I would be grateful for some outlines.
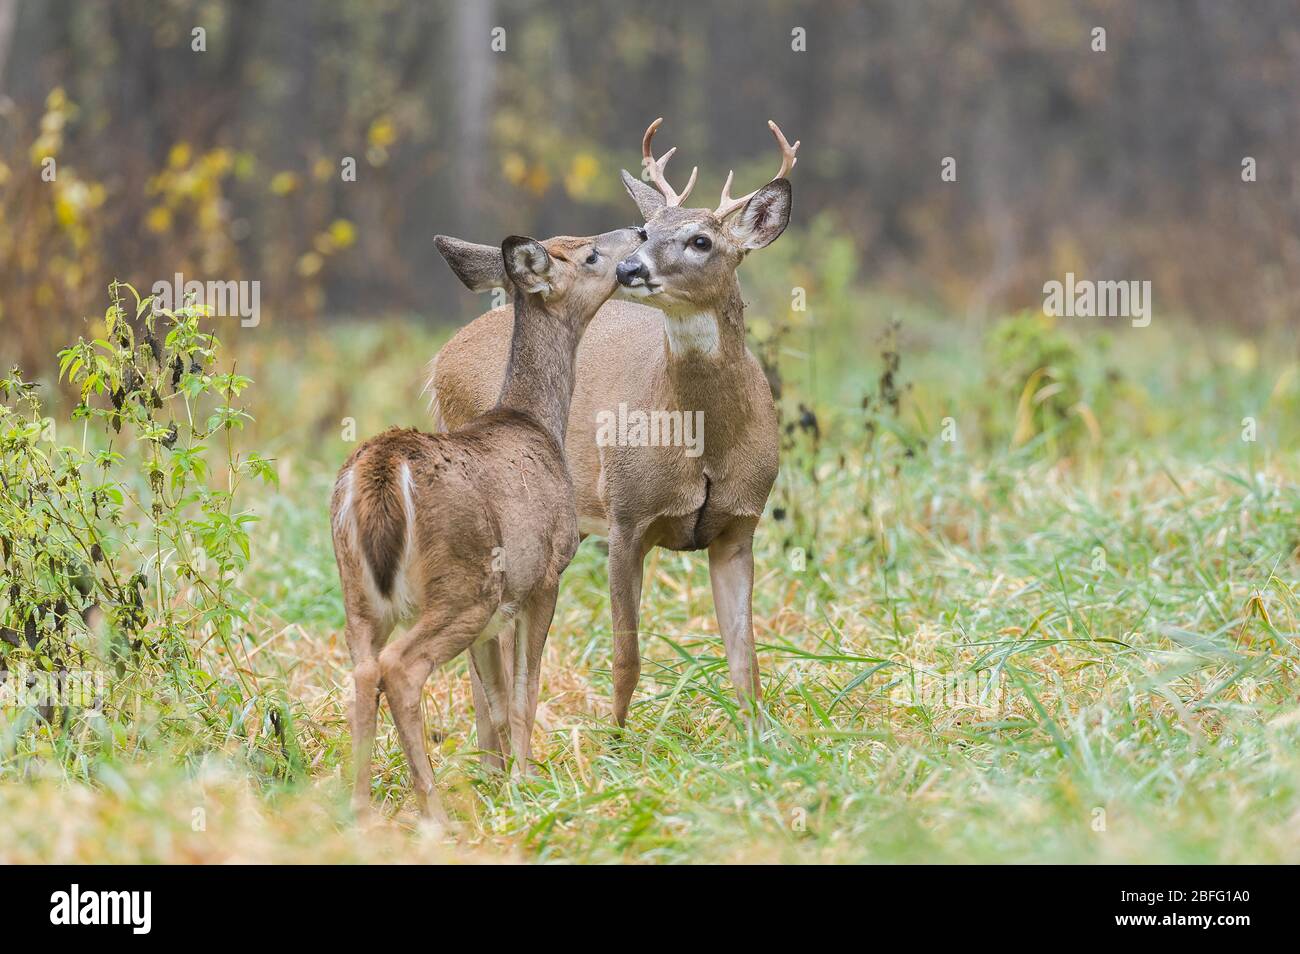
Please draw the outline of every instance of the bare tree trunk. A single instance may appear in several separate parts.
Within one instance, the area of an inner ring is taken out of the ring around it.
[[[452,45],[453,82],[455,91],[455,133],[452,142],[457,226],[463,232],[473,231],[473,226],[484,210],[484,176],[487,147],[488,111],[491,103],[494,69],[490,32],[493,26],[494,4],[489,0],[454,4],[453,27],[449,34]]]
[[[12,44],[17,14],[18,0],[0,0],[0,94],[5,89],[4,80],[7,63]]]

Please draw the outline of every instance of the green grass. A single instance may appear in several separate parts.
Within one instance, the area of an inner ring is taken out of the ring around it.
[[[1294,339],[1080,324],[1064,329],[1073,397],[1050,426],[1014,446],[1021,379],[989,355],[989,331],[868,296],[793,328],[781,345],[786,411],[807,400],[819,414],[820,440],[798,429],[788,438],[774,507],[759,531],[755,609],[768,729],[757,739],[742,730],[715,627],[704,555],[657,552],[648,561],[642,620],[645,665],[628,732],[616,731],[609,716],[610,623],[600,542],[587,540],[567,573],[545,659],[536,747],[542,771],[521,785],[480,773],[463,659],[429,681],[427,712],[439,782],[465,830],[456,846],[433,840],[415,822],[402,754],[386,710],[380,718],[375,795],[387,818],[361,832],[346,817],[348,663],[327,522],[328,487],[351,446],[340,439],[343,418],[355,418],[362,439],[391,423],[420,423],[419,367],[441,338],[408,325],[334,325],[308,336],[231,339],[241,370],[254,378],[255,444],[280,460],[282,488],[249,501],[261,515],[246,583],[258,605],[236,661],[213,649],[208,668],[249,678],[253,695],[224,705],[202,726],[147,714],[111,743],[92,746],[0,722],[0,861],[47,859],[110,861],[318,860],[1263,862],[1300,860],[1300,708],[1297,702],[1300,554],[1300,384]],[[902,379],[910,383],[898,415],[876,414],[870,435],[859,402],[878,388],[877,340],[891,314],[901,316]],[[266,700],[285,700],[289,726],[273,732]],[[1246,416],[1258,420],[1258,441],[1240,439]],[[939,440],[943,418],[953,417],[958,441]]]

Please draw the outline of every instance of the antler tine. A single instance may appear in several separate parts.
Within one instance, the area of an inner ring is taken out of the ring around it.
[[[651,181],[665,197],[666,205],[670,207],[680,206],[691,192],[697,179],[698,167],[694,167],[684,190],[679,195],[667,182],[664,171],[668,161],[676,153],[676,147],[671,148],[658,160],[653,156],[651,143],[655,133],[664,120],[660,117],[650,124],[643,137],[643,167],[650,172]]]
[[[774,121],[769,120],[768,124],[782,152],[782,160],[779,170],[773,179],[785,177],[797,164],[797,151],[801,143],[797,140],[792,146],[787,140],[780,128]],[[755,195],[758,190],[735,199],[731,198],[729,191],[733,181],[734,170],[729,172],[721,193],[720,203],[714,214],[719,220],[742,207]]]

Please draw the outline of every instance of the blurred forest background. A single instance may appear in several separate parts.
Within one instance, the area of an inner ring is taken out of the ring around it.
[[[0,0],[0,359],[45,362],[85,315],[101,310],[104,283],[115,276],[147,290],[158,279],[259,279],[264,320],[280,323],[397,313],[429,317],[474,309],[432,250],[437,231],[493,243],[509,232],[582,234],[629,222],[635,214],[618,181],[619,167],[637,168],[639,136],[651,118],[666,115],[665,144],[679,145],[678,174],[701,165],[700,204],[710,203],[731,165],[746,190],[769,176],[777,158],[763,122],[771,116],[804,145],[796,179],[795,225],[852,238],[860,281],[927,298],[961,317],[1042,304],[1042,283],[1069,270],[1096,278],[1152,279],[1158,317],[1180,315],[1257,327],[1294,317],[1300,291],[1300,11],[1293,0],[1143,0],[986,0],[975,2],[606,2],[331,0]],[[957,159],[957,182],[941,181],[941,161]],[[1243,157],[1257,160],[1257,182],[1242,182]],[[1093,52],[1092,28],[1105,27],[1107,51]],[[356,181],[343,181],[346,158],[356,160]],[[505,51],[493,51],[493,28],[502,27]],[[54,182],[41,177],[49,157],[58,165]],[[796,258],[818,255],[810,237]]]

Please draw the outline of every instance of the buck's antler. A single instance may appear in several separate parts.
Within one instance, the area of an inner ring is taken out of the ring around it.
[[[698,167],[694,167],[684,190],[680,195],[674,191],[665,178],[664,171],[667,163],[676,151],[676,147],[671,147],[659,160],[654,158],[651,147],[651,142],[655,133],[664,120],[660,117],[650,124],[643,137],[643,165],[650,173],[651,181],[664,196],[668,207],[680,206],[689,195],[696,181]]]
[[[778,125],[769,119],[768,125],[777,141],[782,153],[782,162],[778,172],[772,179],[784,177],[791,171],[797,162],[796,154],[801,142],[797,140],[793,145],[789,144]],[[758,190],[733,200],[729,194],[733,179],[734,171],[729,171],[721,195],[720,203],[714,214],[718,219],[722,219],[743,206],[755,195]]]

